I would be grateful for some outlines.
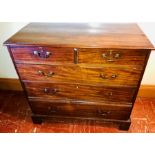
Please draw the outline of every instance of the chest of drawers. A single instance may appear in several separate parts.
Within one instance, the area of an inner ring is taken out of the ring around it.
[[[34,123],[41,123],[46,117],[50,117],[66,119],[82,119],[95,120],[101,122],[112,122],[118,124],[119,128],[126,130],[129,128],[131,122],[130,120],[130,116],[147,62],[152,48],[154,48],[140,29],[136,24],[126,24],[78,23],[31,23],[18,32],[4,43],[8,48],[10,54],[20,79],[32,111],[32,119]]]

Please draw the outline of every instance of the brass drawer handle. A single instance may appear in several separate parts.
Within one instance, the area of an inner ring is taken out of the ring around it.
[[[113,53],[113,51],[111,49],[109,52],[105,53],[102,54],[102,56],[107,62],[111,62],[116,61],[116,59],[120,58],[120,54],[118,53]]]
[[[111,111],[104,111],[99,109],[97,112],[101,115],[104,116],[111,114]]]
[[[108,96],[112,96],[113,94],[114,93],[110,92],[109,91]]]
[[[40,70],[38,72],[39,75],[42,75],[46,77],[52,77],[54,74],[54,72],[51,72],[50,70],[50,72],[46,74],[44,71]]]
[[[55,89],[45,88],[44,89],[44,93],[52,95],[55,95],[58,91],[59,93],[58,89],[53,88]]]
[[[52,113],[56,113],[57,112],[57,108],[54,108],[50,106],[48,108],[48,114]]]
[[[105,92],[104,95],[106,97],[111,98],[113,96],[113,92]]]
[[[120,56],[119,52],[118,54],[117,52],[114,56],[115,58],[119,58]]]
[[[108,80],[117,78],[117,75],[115,74],[110,75],[112,76],[108,76],[105,74],[101,73],[100,76],[102,79],[110,79]]]
[[[39,57],[42,58],[48,58],[51,54],[51,52],[42,50],[38,51],[33,51],[33,53],[34,55]]]

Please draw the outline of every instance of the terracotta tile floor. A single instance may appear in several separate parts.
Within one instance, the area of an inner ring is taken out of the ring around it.
[[[41,132],[72,133],[82,133],[97,133],[106,132],[115,133],[124,132],[124,133],[127,131],[121,131],[114,127],[112,124],[107,126],[105,125],[103,126],[95,124],[95,122],[91,121],[77,121],[79,120],[64,121],[54,122],[54,120],[46,120],[40,125],[36,125],[32,123],[31,118],[31,112],[26,100],[23,94],[22,93],[8,92],[4,91],[0,91],[0,132],[10,133],[19,132],[25,133],[30,132]],[[141,97],[137,98],[137,99],[133,109],[131,118],[132,122],[130,128],[128,132],[140,133],[149,132],[155,132],[155,99],[145,98],[139,98]]]

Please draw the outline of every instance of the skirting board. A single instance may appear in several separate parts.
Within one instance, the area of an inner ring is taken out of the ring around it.
[[[5,78],[0,78],[0,90],[7,90],[22,91],[23,90],[21,85],[19,79]]]
[[[21,91],[23,90],[20,83],[19,79],[14,79],[4,78],[0,78],[0,90],[8,90]],[[155,98],[155,85],[142,85],[141,84],[140,89],[138,93],[138,96],[144,97]]]
[[[155,85],[141,85],[138,93],[138,96],[143,97],[155,98]]]

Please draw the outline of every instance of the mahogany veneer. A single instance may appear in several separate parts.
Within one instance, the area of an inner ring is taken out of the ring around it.
[[[136,97],[140,84],[151,50],[154,48],[145,35],[136,24],[106,24],[96,23],[97,24],[88,23],[31,23],[17,33],[4,43],[7,46],[20,79],[32,111],[32,119],[34,123],[41,123],[46,117],[83,119],[90,120],[96,120],[100,122],[113,122],[119,125],[120,129],[128,130],[130,123],[130,116]]]

